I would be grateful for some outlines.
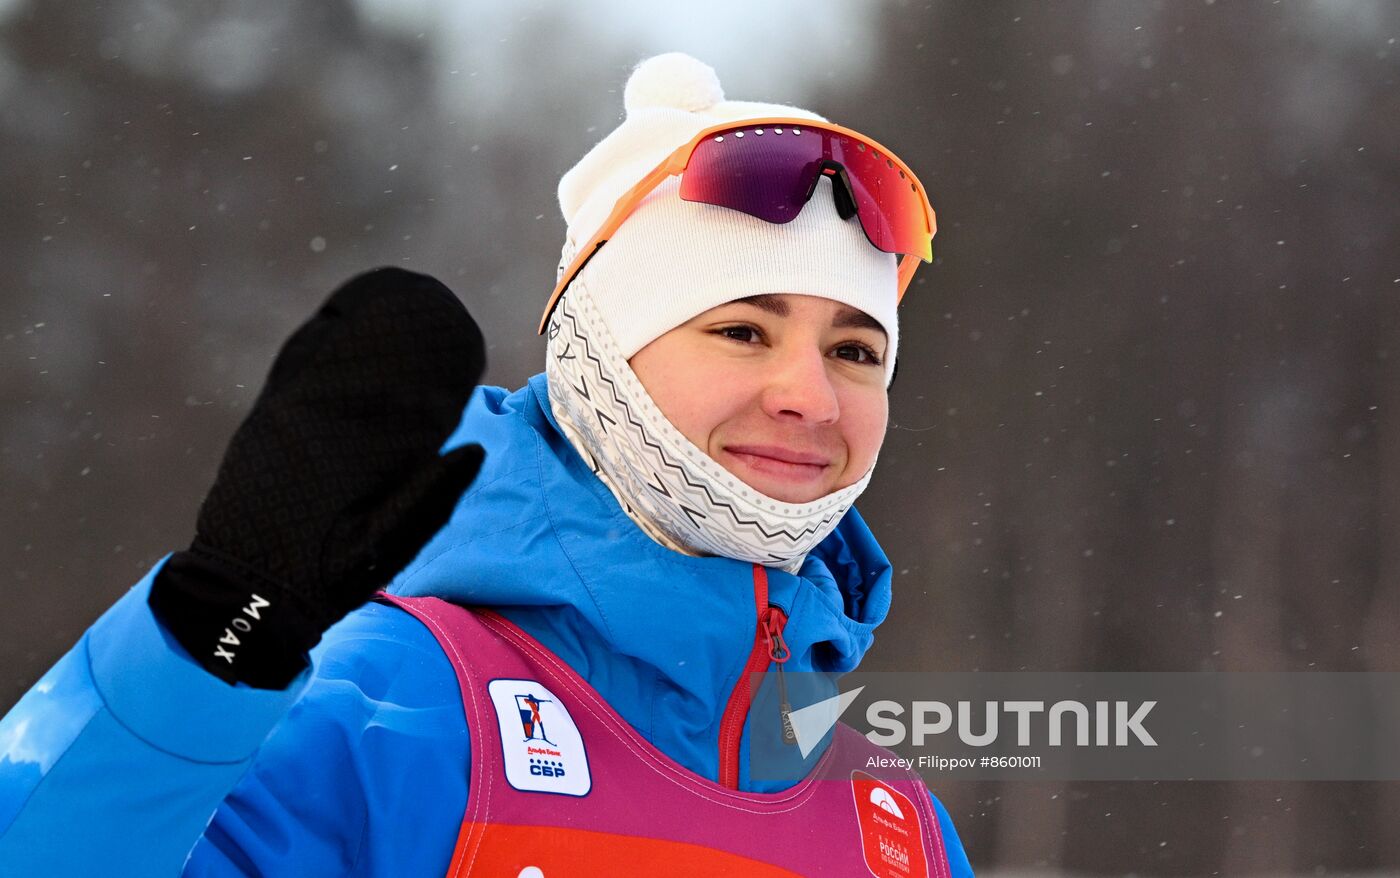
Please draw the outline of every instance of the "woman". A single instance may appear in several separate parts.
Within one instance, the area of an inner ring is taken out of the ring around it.
[[[547,370],[516,392],[474,387],[484,361],[480,333],[452,294],[431,279],[386,268],[342,286],[280,352],[257,404],[232,441],[189,550],[168,556],[98,622],[0,724],[0,873],[237,874],[901,874],[971,874],[948,815],[914,778],[873,778],[855,769],[874,748],[848,729],[797,747],[788,703],[764,716],[750,709],[750,672],[843,674],[856,666],[890,603],[890,565],[851,504],[868,483],[883,435],[897,346],[896,302],[933,235],[932,212],[908,169],[865,138],[797,108],[725,100],[711,69],[677,53],[644,61],[626,84],[627,119],[560,181],[560,200],[569,229],[558,285],[540,326],[548,335]],[[783,771],[760,759],[760,743],[778,741]]]

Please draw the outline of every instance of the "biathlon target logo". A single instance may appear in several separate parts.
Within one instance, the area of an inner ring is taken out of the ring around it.
[[[518,679],[497,679],[488,683],[488,691],[498,718],[504,770],[508,782],[517,790],[583,796],[591,790],[591,778],[582,736],[567,709],[552,691],[537,681]]]
[[[871,803],[890,814],[897,820],[904,820],[903,811],[895,800],[891,792],[883,787],[876,786],[871,789],[870,799]]]

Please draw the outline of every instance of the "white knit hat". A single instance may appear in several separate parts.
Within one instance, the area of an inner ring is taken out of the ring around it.
[[[825,297],[855,307],[876,319],[887,332],[886,379],[892,375],[897,349],[897,257],[871,246],[855,216],[844,220],[837,213],[829,179],[823,176],[808,203],[793,221],[779,225],[727,208],[685,201],[678,196],[679,178],[670,178],[645,198],[580,273],[622,354],[627,359],[657,337],[709,309],[739,298],[766,293],[793,293]],[[598,143],[559,181],[558,196],[568,231],[559,274],[610,215],[618,199],[672,152],[706,127],[725,122],[775,115],[828,121],[809,111],[785,105],[725,100],[715,70],[686,54],[670,53],[649,58],[638,65],[624,88],[625,121]]]

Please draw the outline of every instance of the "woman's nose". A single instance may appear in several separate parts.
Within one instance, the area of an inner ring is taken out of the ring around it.
[[[765,373],[763,408],[770,417],[782,420],[795,418],[807,422],[823,424],[836,422],[840,412],[837,396],[828,373],[826,359],[819,350],[796,352],[781,352],[769,363],[770,367]]]

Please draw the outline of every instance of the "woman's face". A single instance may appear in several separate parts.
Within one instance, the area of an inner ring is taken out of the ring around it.
[[[749,486],[779,501],[807,503],[859,481],[873,464],[883,440],[888,414],[884,360],[888,338],[879,324],[863,312],[826,298],[792,294],[770,294],[745,298],[708,310],[652,341],[631,358],[630,365],[664,415],[689,440]]]

